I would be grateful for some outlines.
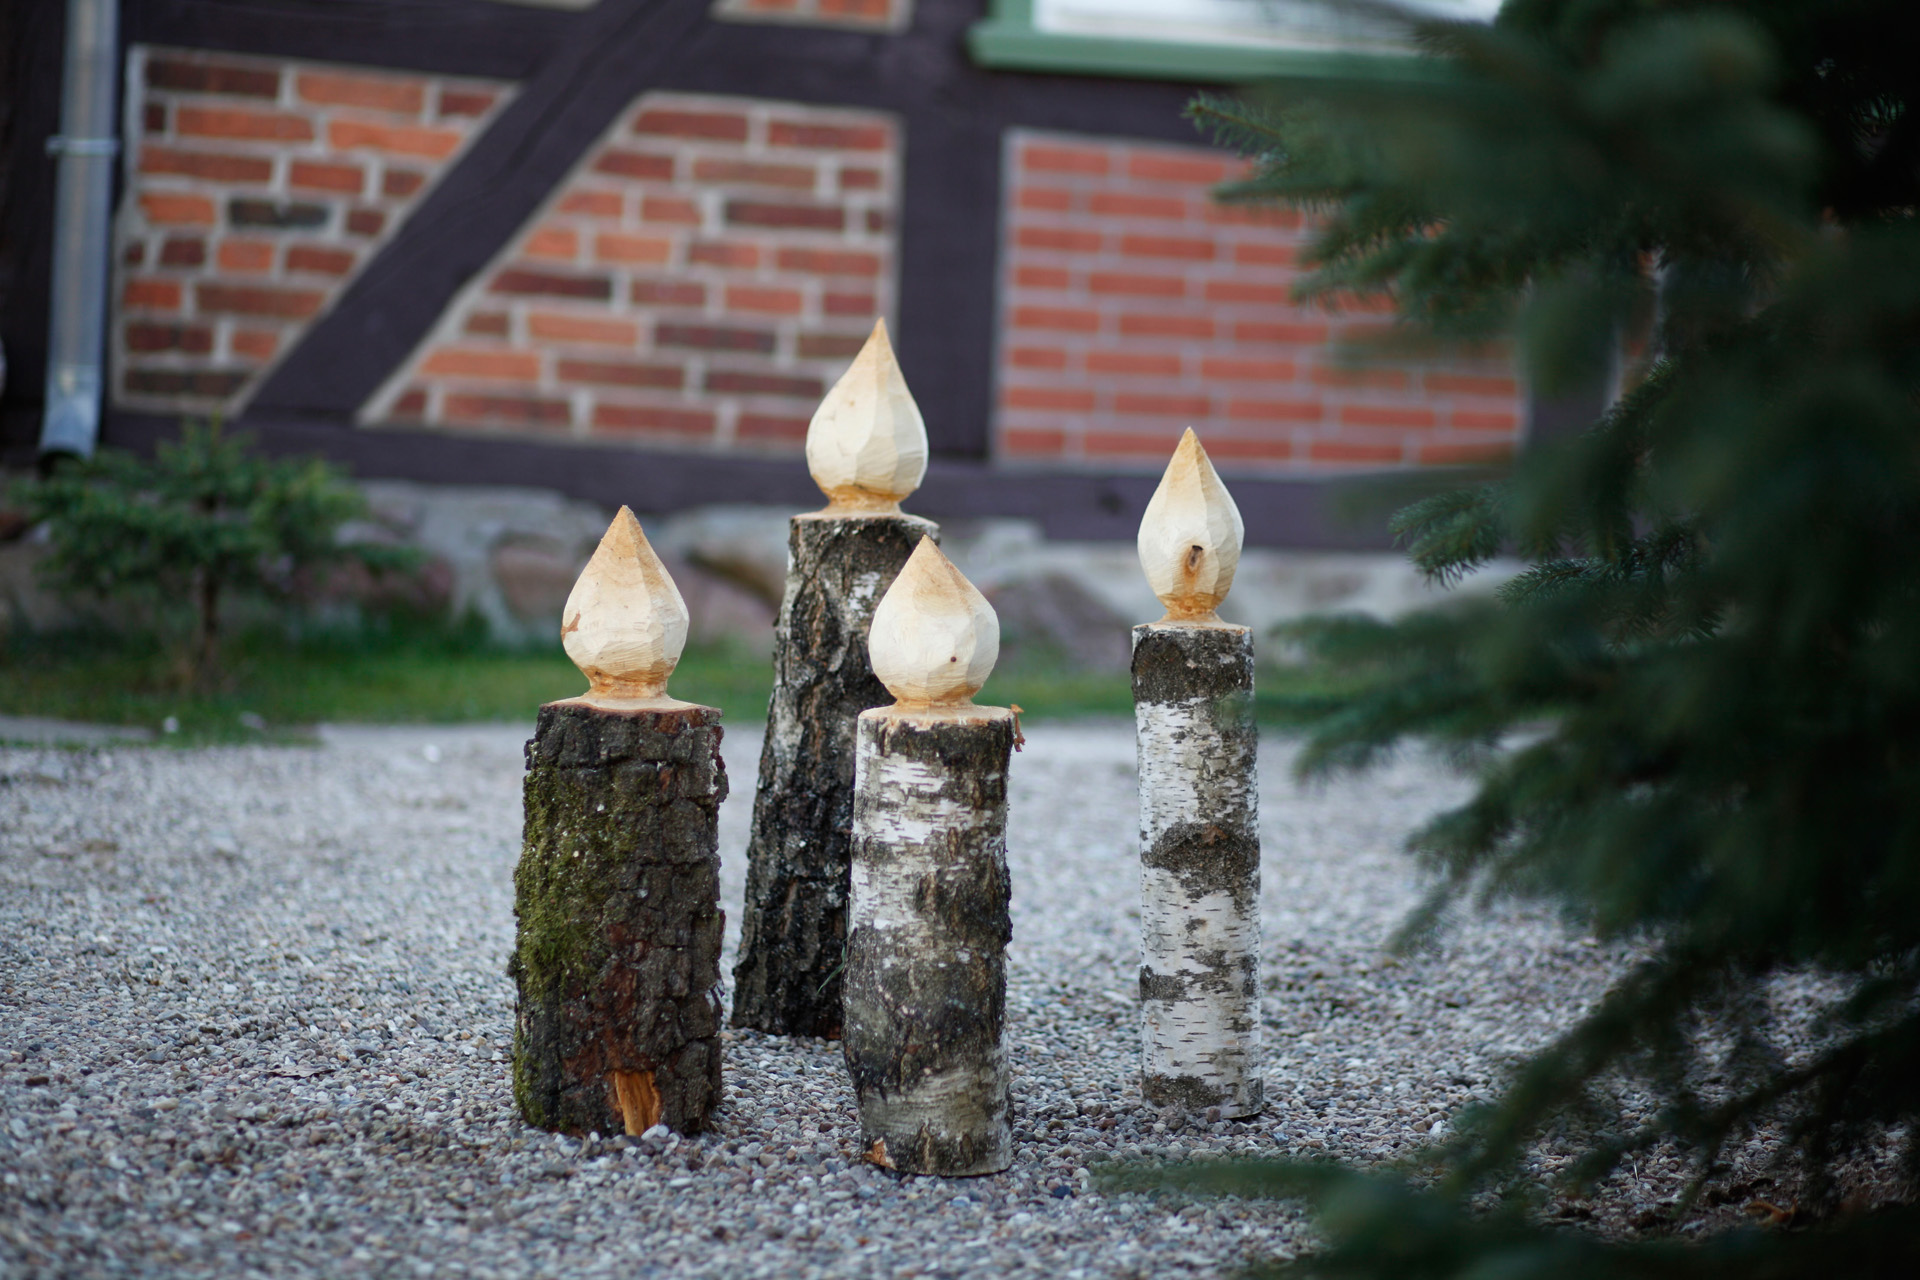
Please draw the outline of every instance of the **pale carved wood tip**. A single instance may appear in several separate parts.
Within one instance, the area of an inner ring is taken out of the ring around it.
[[[1194,430],[1186,429],[1160,482],[1144,512],[1138,535],[1138,554],[1149,584],[1167,611],[1163,621],[1209,624],[1220,622],[1216,610],[1230,591],[1241,553],[1245,529],[1238,508],[1213,467]]]
[[[867,641],[873,672],[904,709],[971,707],[971,697],[984,685],[999,655],[999,624],[992,606],[927,536],[923,538],[876,608]]]
[[[631,510],[623,505],[575,584],[563,609],[562,642],[569,657],[589,679],[589,693],[574,701],[620,709],[683,705],[665,697],[667,681],[684,648],[690,619],[684,600]]]
[[[924,476],[929,451],[923,419],[902,375],[883,320],[877,320],[865,345],[816,410],[809,425],[805,449],[810,474],[830,500],[824,514],[897,513],[900,501],[917,489]]]

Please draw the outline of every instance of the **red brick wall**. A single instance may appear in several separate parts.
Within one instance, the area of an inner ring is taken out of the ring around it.
[[[1335,344],[1382,328],[1380,308],[1336,314],[1289,300],[1308,232],[1297,213],[1227,209],[1211,203],[1208,190],[1232,174],[1234,162],[1208,149],[1015,131],[1007,138],[995,451],[1006,462],[1163,465],[1181,430],[1192,425],[1223,468],[1277,471],[1457,463],[1504,455],[1518,441],[1523,407],[1511,371],[1499,362],[1435,364],[1374,359],[1358,366],[1341,358]]]
[[[646,94],[617,122],[496,261],[465,289],[430,336],[368,407],[366,421],[701,446],[797,450],[821,395],[859,347],[874,319],[893,310],[899,134],[890,117],[872,112],[817,109],[751,99]]]
[[[504,100],[509,90],[500,84],[160,48],[136,49],[129,61],[127,187],[117,226],[117,308],[112,329],[113,397],[125,407],[192,412],[230,410],[242,402],[267,368],[333,300]]]
[[[716,0],[713,11],[715,17],[737,21],[782,22],[800,25],[833,26],[901,31],[911,20],[912,0]]]

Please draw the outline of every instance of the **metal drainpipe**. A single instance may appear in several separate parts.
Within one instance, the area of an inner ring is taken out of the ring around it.
[[[117,139],[114,133],[118,59],[118,0],[68,0],[61,133],[48,141],[49,152],[59,156],[46,405],[39,453],[92,456],[99,429],[109,264],[109,223]]]

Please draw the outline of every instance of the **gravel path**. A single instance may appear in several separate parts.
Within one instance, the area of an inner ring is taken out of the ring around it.
[[[1287,742],[1263,742],[1264,976],[1269,1112],[1255,1121],[1170,1126],[1138,1100],[1133,996],[1138,914],[1131,726],[1035,726],[1015,763],[1010,838],[1014,887],[1009,1020],[1019,1158],[1009,1173],[976,1180],[901,1179],[855,1162],[857,1123],[837,1044],[730,1032],[720,1131],[698,1139],[569,1141],[520,1125],[509,1094],[511,873],[518,850],[522,728],[330,730],[315,748],[0,750],[0,1275],[199,1275],[886,1277],[1216,1275],[1249,1258],[1298,1248],[1303,1219],[1284,1205],[1105,1196],[1090,1186],[1089,1167],[1113,1157],[1326,1152],[1366,1162],[1404,1151],[1493,1088],[1511,1057],[1539,1043],[1597,995],[1612,964],[1540,916],[1512,913],[1469,921],[1440,951],[1396,962],[1381,945],[1419,893],[1400,842],[1421,818],[1462,794],[1460,781],[1419,760],[1303,791],[1290,780]],[[757,739],[747,731],[726,744],[736,792],[723,817],[724,904],[737,919]]]

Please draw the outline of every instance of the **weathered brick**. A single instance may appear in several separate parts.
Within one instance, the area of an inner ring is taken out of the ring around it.
[[[146,82],[150,87],[169,90],[271,99],[277,98],[280,90],[280,73],[273,69],[196,57],[150,57],[146,63]]]
[[[1264,284],[1233,280],[1218,280],[1206,282],[1205,294],[1208,301],[1223,303],[1247,303],[1280,306],[1289,304],[1291,291],[1289,286],[1281,284]]]
[[[206,241],[199,237],[182,237],[174,236],[167,239],[162,245],[158,260],[161,266],[192,267],[203,265],[206,260]]]
[[[524,256],[535,259],[573,261],[579,256],[579,237],[572,227],[549,224],[534,229],[523,244],[521,251]]]
[[[1230,420],[1249,421],[1319,422],[1325,417],[1325,407],[1322,401],[1312,398],[1279,400],[1263,399],[1235,399],[1228,403],[1226,414]]]
[[[845,210],[836,206],[817,206],[738,200],[730,200],[725,206],[725,219],[730,225],[791,229],[842,231],[845,225]]]
[[[1297,260],[1297,249],[1294,245],[1272,242],[1241,242],[1233,245],[1233,260],[1240,265],[1266,265],[1293,266]]]
[[[261,285],[235,285],[216,282],[200,282],[194,287],[197,309],[202,313],[265,316],[292,319],[305,319],[317,314],[325,302],[326,294],[315,290],[280,288]]]
[[[1087,370],[1091,373],[1120,376],[1176,378],[1181,374],[1182,360],[1178,355],[1115,350],[1088,352],[1085,359]]]
[[[580,343],[632,347],[639,341],[639,327],[635,322],[623,319],[533,311],[527,317],[528,335],[538,340],[566,343]]]
[[[1199,418],[1208,416],[1211,406],[1208,396],[1200,395],[1124,393],[1115,394],[1112,401],[1113,411],[1117,414]]]
[[[1119,247],[1123,256],[1159,258],[1198,262],[1213,260],[1217,253],[1217,245],[1213,240],[1205,238],[1130,234],[1121,237]]]
[[[1186,281],[1182,277],[1134,273],[1094,272],[1088,276],[1088,287],[1094,294],[1108,294],[1176,298],[1185,296],[1187,289]]]
[[[285,269],[291,273],[306,273],[336,276],[345,276],[353,270],[358,257],[351,250],[311,245],[295,245],[289,247],[285,256]]]
[[[1066,434],[1061,430],[1017,428],[1004,428],[999,435],[1000,450],[1006,454],[1020,456],[1056,456],[1065,452]]]
[[[1067,212],[1073,208],[1074,194],[1066,189],[1023,187],[1018,190],[1015,201],[1017,208],[1042,212]]]
[[[1149,312],[1138,312],[1121,315],[1118,328],[1122,335],[1133,337],[1170,337],[1200,339],[1212,338],[1216,331],[1215,321],[1210,315]]]
[[[1079,388],[1015,387],[1003,388],[1000,401],[1006,408],[1072,412],[1091,412],[1095,406],[1095,394],[1091,390]]]
[[[1349,366],[1316,366],[1309,370],[1309,380],[1318,385],[1334,387],[1362,387],[1391,390],[1406,389],[1409,380],[1405,370],[1376,366],[1355,367]]]
[[[1432,410],[1422,407],[1395,407],[1368,405],[1346,405],[1340,409],[1339,419],[1343,424],[1356,426],[1397,427],[1423,429],[1437,426],[1436,416]]]
[[[295,160],[290,163],[288,182],[290,187],[297,189],[322,190],[353,195],[361,194],[365,184],[365,170],[357,165]]]
[[[680,366],[631,361],[563,359],[558,362],[556,375],[560,381],[609,386],[678,389],[683,385],[684,371]]]
[[[1064,370],[1068,363],[1068,355],[1064,349],[1026,346],[1009,347],[1006,353],[1009,361],[1015,368],[1040,370]]]
[[[656,406],[601,403],[594,407],[592,424],[595,430],[660,432],[686,436],[709,436],[714,428],[715,415],[712,410]]]
[[[178,396],[213,399],[224,399],[233,395],[244,385],[250,375],[245,371],[135,368],[127,369],[121,381],[126,393],[162,396]]]
[[[797,355],[803,359],[835,359],[857,355],[866,342],[867,334],[863,332],[846,334],[822,333],[802,333],[797,340]]]
[[[885,20],[889,15],[892,0],[817,0],[818,12],[823,18],[853,18],[875,21]]]
[[[1249,438],[1213,435],[1206,442],[1206,448],[1211,457],[1223,460],[1244,461],[1279,461],[1291,458],[1296,453],[1292,441],[1277,437]]]
[[[229,332],[228,345],[234,356],[263,364],[275,355],[280,345],[280,335],[271,330],[236,328]]]
[[[1036,329],[1083,333],[1098,332],[1100,325],[1099,313],[1090,309],[1078,308],[1020,306],[1013,309],[1011,320],[1012,327],[1018,329]]]
[[[1014,281],[1017,287],[1043,289],[1064,289],[1069,287],[1072,281],[1071,273],[1064,268],[1023,266],[1015,270]]]
[[[1022,170],[1035,173],[1056,173],[1092,176],[1103,176],[1109,173],[1112,163],[1109,152],[1100,148],[1030,143],[1021,148],[1019,162]]]
[[[878,234],[888,231],[891,226],[891,217],[886,211],[878,209],[867,209],[863,219],[865,228],[869,233]]]
[[[304,71],[296,76],[296,94],[303,101],[319,105],[349,106],[408,116],[418,116],[425,106],[425,84],[421,80],[329,72]]]
[[[770,331],[727,326],[661,322],[655,328],[655,346],[718,351],[748,351],[771,354],[776,348],[776,335]]]
[[[205,354],[212,350],[213,331],[207,326],[145,322],[129,322],[125,327],[124,333],[127,350],[134,353],[148,353],[174,351],[190,354]]]
[[[348,211],[345,221],[346,230],[351,234],[366,237],[378,236],[385,227],[386,215],[378,209],[357,208]]]
[[[264,199],[233,198],[228,201],[227,214],[230,225],[237,227],[283,228],[313,229],[323,227],[328,221],[328,209],[324,205],[302,202],[280,202]]]
[[[749,270],[757,268],[761,257],[760,249],[755,245],[737,242],[700,242],[688,246],[688,261],[693,264],[708,265]]]
[[[1233,336],[1237,342],[1312,345],[1325,343],[1329,335],[1329,328],[1325,323],[1246,321],[1234,324]]]
[[[144,242],[137,240],[125,245],[121,260],[128,265],[138,266],[144,263],[146,256],[146,246]]]
[[[266,240],[238,238],[230,238],[222,241],[217,250],[218,265],[222,271],[253,274],[268,272],[273,269],[275,253],[274,243]]]
[[[1415,456],[1418,462],[1428,465],[1480,465],[1500,463],[1510,460],[1514,452],[1513,445],[1506,443],[1434,443],[1420,445]]]
[[[780,416],[742,412],[735,425],[735,438],[743,442],[765,444],[769,443],[798,444],[804,442],[810,423],[807,417]]]
[[[1427,392],[1510,397],[1519,395],[1518,381],[1509,376],[1477,375],[1438,371],[1429,371],[1421,379]]]
[[[774,396],[818,400],[823,393],[822,380],[816,376],[788,375],[740,370],[712,369],[704,377],[704,389],[711,393]]]
[[[821,312],[829,317],[864,316],[871,317],[878,313],[878,300],[872,293],[866,292],[859,293],[828,291],[821,294]]]
[[[767,138],[771,146],[832,150],[884,150],[890,145],[891,131],[883,125],[842,125],[794,120],[774,119],[769,125]]]
[[[284,112],[237,108],[222,108],[180,103],[175,110],[174,129],[181,136],[302,142],[313,141],[314,133],[311,120],[303,116]]]
[[[418,171],[408,169],[387,167],[383,172],[381,186],[382,195],[393,198],[405,198],[413,195],[423,187],[426,181],[426,175]]]
[[[872,252],[795,247],[779,249],[776,256],[776,265],[779,270],[799,273],[872,277],[879,275],[882,267],[881,256]]]
[[[727,310],[776,315],[798,315],[802,309],[803,297],[798,290],[740,285],[726,287],[725,303]]]
[[[705,286],[695,282],[651,280],[635,280],[631,286],[630,297],[634,304],[683,307],[703,307],[707,298]]]
[[[644,221],[669,224],[698,226],[702,221],[701,211],[695,201],[675,197],[647,196],[642,200],[641,215]]]
[[[839,188],[844,191],[866,191],[877,190],[881,187],[883,175],[879,170],[861,166],[842,166],[838,175]]]
[[[1310,443],[1307,455],[1311,461],[1349,463],[1396,463],[1402,460],[1405,451],[1399,444],[1365,443],[1340,440],[1317,440]]]
[[[331,146],[340,150],[368,150],[388,154],[415,156],[438,160],[447,158],[457,150],[462,140],[462,133],[455,129],[414,125],[391,125],[351,119],[333,119],[328,125],[328,139]]]
[[[565,428],[571,424],[571,410],[566,400],[536,396],[461,393],[445,395],[441,414],[450,424],[499,427],[511,429],[546,429]]]
[[[141,149],[139,168],[142,173],[184,176],[211,182],[261,184],[270,182],[273,172],[273,162],[270,158],[243,154],[194,151],[148,145]]]
[[[574,190],[563,196],[557,207],[560,213],[605,218],[619,218],[623,209],[623,198],[618,192],[603,190]]]
[[[142,213],[146,220],[156,225],[188,225],[211,226],[217,220],[216,208],[213,201],[203,196],[153,191],[140,192],[139,201]]]
[[[1517,414],[1508,412],[1456,410],[1448,414],[1448,426],[1463,430],[1512,432],[1519,429],[1519,419]]]
[[[539,378],[540,360],[535,353],[494,347],[478,347],[472,348],[442,347],[430,352],[420,366],[422,375],[477,380],[535,382]]]
[[[476,117],[485,115],[499,99],[499,94],[489,90],[450,86],[440,88],[438,100],[437,114],[443,117]]]
[[[1086,230],[1030,226],[1018,228],[1014,236],[1017,247],[1023,248],[1075,253],[1098,253],[1104,245],[1104,239],[1100,233]]]
[[[657,181],[671,181],[675,172],[675,159],[670,155],[614,149],[610,149],[597,156],[592,167],[594,171],[638,180]]]
[[[1169,427],[1165,432],[1133,433],[1109,431],[1088,431],[1081,438],[1082,451],[1089,456],[1132,456],[1157,460],[1167,457],[1179,440],[1178,429]]]
[[[1088,197],[1087,206],[1089,212],[1097,216],[1128,217],[1167,220],[1184,220],[1189,214],[1188,202],[1177,197],[1139,195],[1115,192],[1095,192]]]
[[[155,310],[178,310],[183,300],[182,284],[174,280],[135,277],[127,280],[122,292],[122,303],[123,307]]]
[[[636,134],[742,142],[747,140],[749,129],[748,116],[739,112],[680,110],[650,108],[642,110],[633,122],[632,131]]]
[[[1296,375],[1297,367],[1293,361],[1270,359],[1209,358],[1202,360],[1201,371],[1203,376],[1212,379],[1275,382],[1291,381]]]
[[[1227,160],[1205,156],[1182,156],[1165,153],[1137,152],[1128,158],[1127,176],[1138,181],[1179,183],[1191,185],[1210,186],[1224,182],[1231,174],[1232,168]]]
[[[468,316],[464,325],[464,330],[468,335],[505,338],[511,334],[510,316],[504,312],[475,311]]]
[[[670,260],[674,242],[663,238],[614,233],[603,233],[595,236],[594,251],[597,260],[608,263],[635,264],[664,264]]]
[[[428,405],[428,391],[425,387],[413,386],[405,391],[392,402],[387,411],[387,419],[394,421],[424,421]]]
[[[505,294],[610,300],[612,293],[611,279],[603,275],[579,275],[508,267],[496,274],[489,287],[492,292]]]
[[[1305,214],[1297,210],[1269,205],[1247,204],[1224,204],[1209,202],[1201,206],[1202,217],[1208,223],[1224,226],[1250,226],[1297,231],[1306,224]]]
[[[694,161],[693,178],[700,183],[763,186],[786,189],[811,190],[817,185],[818,173],[811,165],[776,164],[716,158],[704,158]]]
[[[142,113],[142,127],[144,132],[150,136],[167,132],[169,118],[166,104],[158,100],[150,100],[143,104]]]

